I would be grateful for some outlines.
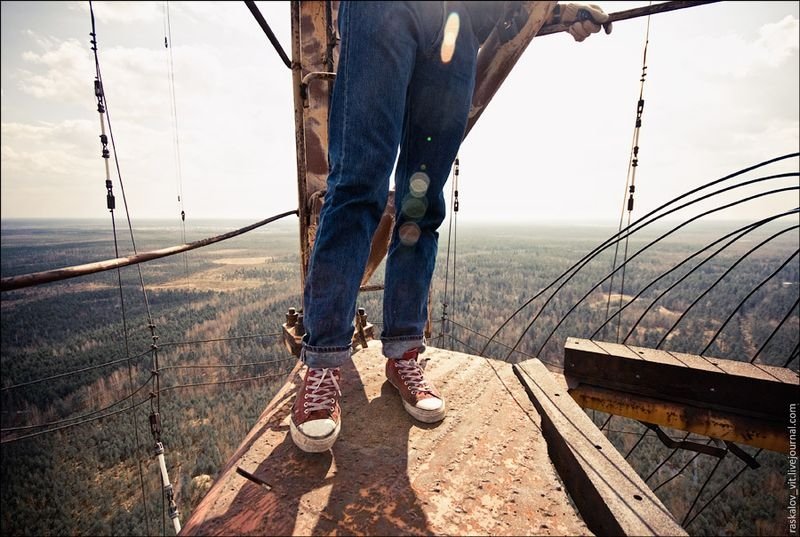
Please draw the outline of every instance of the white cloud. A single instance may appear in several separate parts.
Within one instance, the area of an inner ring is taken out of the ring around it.
[[[462,150],[462,218],[532,215],[541,218],[610,217],[617,215],[627,167],[642,58],[645,18],[616,25],[612,36],[598,35],[579,45],[566,35],[537,38],[506,80]],[[774,16],[740,3],[721,3],[655,18],[648,56],[649,72],[645,90],[646,107],[641,135],[642,158],[637,181],[642,187],[636,210],[689,189],[694,182],[712,178],[776,154],[798,141],[797,96],[797,14]],[[296,206],[295,152],[291,76],[242,2],[177,2],[169,3],[184,191],[188,216],[264,216]],[[21,20],[14,27],[31,29],[3,67],[3,113],[19,123],[3,125],[3,209],[24,215],[47,208],[52,214],[78,216],[103,207],[103,199],[94,199],[104,179],[98,138],[99,126],[93,93],[94,61],[88,42],[87,15],[68,28],[65,24],[40,25],[41,19]],[[167,50],[163,46],[164,3],[95,3],[102,72],[132,215],[139,217],[169,217],[175,214],[176,183]],[[289,53],[289,2],[259,2],[259,7]],[[56,179],[64,183],[44,197],[33,196],[32,186]],[[73,3],[67,8],[87,13],[87,3]],[[65,13],[53,9],[48,16],[61,21]]]
[[[106,23],[118,23],[127,24],[143,22],[160,21],[163,17],[163,2],[143,1],[115,1],[111,2],[94,2],[92,5],[96,21]],[[82,2],[80,4],[81,9],[87,12],[89,11],[88,3]]]
[[[758,36],[749,40],[739,34],[727,33],[720,35],[704,35],[688,39],[679,44],[677,49],[672,51],[671,58],[682,66],[695,72],[725,77],[733,77],[739,80],[749,76],[754,76],[760,69],[774,69],[782,66],[798,52],[798,18],[788,15],[778,22],[765,24],[758,29]]]
[[[776,67],[798,52],[800,45],[800,25],[798,19],[790,15],[786,15],[780,22],[764,25],[759,31],[760,36],[755,45],[765,50],[766,62],[772,67]]]
[[[13,74],[19,89],[23,92],[41,99],[55,98],[61,101],[77,101],[85,99],[87,94],[91,95],[88,89],[95,71],[92,60],[86,48],[73,38],[59,42],[53,38],[33,35],[38,46],[45,50],[41,52],[27,51],[22,54],[22,59],[29,65]]]
[[[29,181],[50,181],[54,178],[68,178],[85,177],[95,171],[101,171],[101,145],[96,132],[97,126],[87,120],[70,120],[57,123],[24,124],[18,123],[2,123],[2,173],[4,182],[11,181],[17,182],[17,187],[24,188]]]

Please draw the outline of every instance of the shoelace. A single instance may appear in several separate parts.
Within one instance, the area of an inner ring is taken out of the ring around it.
[[[412,359],[407,360],[395,360],[395,364],[401,377],[411,390],[413,396],[414,395],[419,392],[432,392],[432,387],[427,383],[423,377],[423,373],[416,360]]]
[[[340,387],[334,375],[328,368],[320,369],[312,368],[309,373],[308,380],[309,384],[316,381],[316,385],[307,390],[303,398],[310,401],[304,401],[304,411],[306,414],[320,410],[328,410],[333,411],[335,407],[336,397],[341,395]]]

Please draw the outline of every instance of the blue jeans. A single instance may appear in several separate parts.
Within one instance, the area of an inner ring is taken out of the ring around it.
[[[340,53],[329,118],[329,173],[326,193],[304,288],[304,321],[306,332],[301,359],[310,367],[339,367],[350,355],[357,296],[370,249],[371,240],[387,202],[389,180],[399,148],[395,178],[396,221],[386,261],[382,339],[384,356],[397,359],[406,351],[424,344],[423,330],[427,319],[427,300],[438,247],[438,228],[445,218],[446,207],[443,189],[464,134],[474,88],[478,44],[468,14],[461,2],[388,2],[342,2],[339,9]],[[446,18],[454,11],[461,20],[453,56],[446,64],[440,54]]]

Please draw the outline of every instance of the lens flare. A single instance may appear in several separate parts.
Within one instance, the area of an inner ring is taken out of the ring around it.
[[[411,222],[407,222],[399,227],[398,234],[399,238],[402,244],[406,246],[413,246],[418,242],[421,232],[420,227],[415,223]]]
[[[425,196],[426,193],[430,184],[430,180],[427,174],[423,172],[418,172],[413,174],[410,180],[410,194],[415,197],[419,198]]]
[[[443,63],[448,63],[451,61],[454,54],[460,25],[460,19],[458,14],[453,12],[449,14],[445,26],[443,39],[440,51],[440,58]]]
[[[401,212],[410,219],[418,220],[424,216],[427,208],[427,198],[420,198],[409,195],[403,200]]]

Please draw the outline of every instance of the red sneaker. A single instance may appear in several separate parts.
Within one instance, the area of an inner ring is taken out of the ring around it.
[[[291,437],[297,447],[306,452],[323,452],[331,448],[337,438],[341,428],[339,399],[342,393],[339,386],[340,374],[340,368],[308,368],[304,381],[298,390],[293,407],[290,428]]]
[[[412,416],[418,420],[427,423],[432,423],[440,421],[445,417],[446,409],[444,399],[432,384],[424,379],[423,371],[417,361],[418,349],[413,349],[406,352],[401,359],[388,359],[386,366],[386,375],[391,384],[399,390],[405,410]]]

